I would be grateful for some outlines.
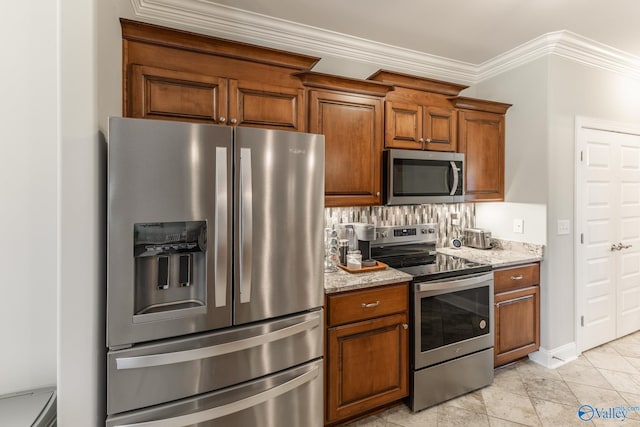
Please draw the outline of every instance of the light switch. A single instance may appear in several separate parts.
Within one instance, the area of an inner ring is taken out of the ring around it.
[[[513,222],[513,232],[516,233],[523,233],[524,220],[522,219],[514,219]]]
[[[566,235],[570,234],[570,221],[568,220],[558,220],[557,223],[557,234],[560,235]]]

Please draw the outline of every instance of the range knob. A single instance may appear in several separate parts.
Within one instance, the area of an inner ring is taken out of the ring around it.
[[[423,228],[422,230],[421,228],[421,233],[424,234],[433,234],[435,233],[435,229],[431,228]]]

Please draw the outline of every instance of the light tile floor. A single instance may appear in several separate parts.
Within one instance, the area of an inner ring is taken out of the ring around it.
[[[418,427],[477,426],[495,427],[518,426],[603,426],[640,427],[640,331],[583,353],[579,358],[552,370],[526,359],[496,370],[493,384],[482,389],[413,414],[405,405],[398,406],[380,414],[352,423],[350,427]],[[625,420],[600,417],[596,414],[590,421],[583,421],[578,416],[578,408],[582,405],[589,405],[594,408],[607,409],[614,407],[638,407],[638,411],[628,410]]]

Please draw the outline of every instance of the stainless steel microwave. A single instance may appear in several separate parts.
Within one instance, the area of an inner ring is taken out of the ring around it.
[[[464,154],[460,153],[392,149],[383,151],[384,162],[383,175],[384,187],[383,200],[386,205],[403,205],[437,203],[451,203],[464,201]]]

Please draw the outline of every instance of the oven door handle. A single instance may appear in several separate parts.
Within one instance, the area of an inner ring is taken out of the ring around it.
[[[468,276],[460,279],[425,282],[416,284],[416,292],[439,291],[454,291],[474,288],[482,284],[486,284],[489,280],[493,285],[493,273],[483,273],[478,275]]]

